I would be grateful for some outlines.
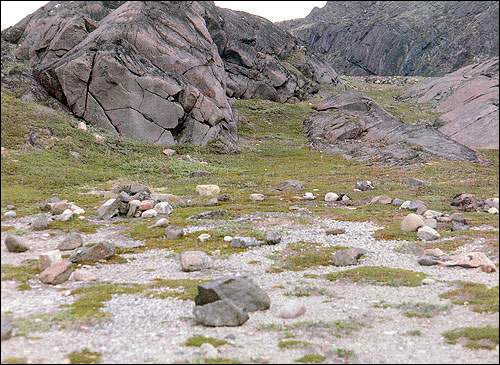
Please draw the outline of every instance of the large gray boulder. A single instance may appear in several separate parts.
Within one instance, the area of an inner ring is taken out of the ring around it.
[[[92,244],[94,245],[79,248],[74,251],[68,260],[74,263],[91,262],[99,261],[108,259],[115,255],[116,249],[114,244],[109,242],[101,242],[103,243]]]
[[[328,1],[324,8],[315,8],[306,18],[282,22],[282,26],[328,60],[339,73],[351,75],[422,75],[431,76],[442,75],[469,64],[474,60],[499,55],[499,2],[489,1]]]
[[[198,293],[195,299],[196,306],[203,306],[210,303],[223,300],[229,300],[245,313],[270,309],[270,297],[250,279],[246,277],[237,277],[235,278],[225,278],[211,281],[198,286]]]
[[[363,161],[376,162],[391,165],[402,165],[422,162],[435,157],[452,160],[463,161],[477,161],[478,159],[474,151],[454,141],[442,133],[434,129],[406,124],[381,108],[374,100],[355,91],[350,91],[328,97],[318,103],[314,108],[318,111],[312,114],[304,123],[306,134],[313,146],[319,150],[353,156]]]
[[[196,321],[204,326],[213,327],[233,327],[242,325],[249,319],[249,315],[231,301],[229,300],[220,300],[201,306],[195,306],[193,312]]]

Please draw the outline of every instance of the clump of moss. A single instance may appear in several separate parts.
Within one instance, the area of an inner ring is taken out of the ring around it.
[[[227,341],[218,339],[217,338],[202,336],[195,336],[188,338],[185,343],[185,346],[192,347],[199,347],[204,344],[207,343],[215,347],[219,347],[224,345],[228,343]]]
[[[333,264],[332,255],[334,252],[347,248],[342,246],[327,246],[311,243],[299,242],[288,246],[285,250],[283,250],[277,264],[272,268],[277,272],[286,270],[295,271],[301,271],[320,266],[328,266]]]
[[[456,344],[461,341],[464,341],[464,346],[471,349],[485,349],[494,350],[499,343],[499,327],[485,326],[487,327],[470,327],[460,328],[443,333],[444,336],[448,343],[452,344]]]
[[[449,307],[446,305],[440,305],[429,303],[422,302],[412,303],[407,302],[399,304],[392,304],[384,302],[381,302],[374,305],[375,308],[389,309],[387,308],[401,309],[406,317],[411,318],[431,318],[440,313],[447,310]]]
[[[1,280],[4,281],[13,280],[19,283],[17,289],[23,291],[30,290],[29,280],[34,279],[40,272],[37,260],[29,260],[18,266],[6,264],[1,264]]]
[[[336,351],[337,356],[344,359],[349,359],[355,357],[355,352],[349,349],[337,348]]]
[[[458,288],[440,295],[440,297],[446,299],[451,299],[453,304],[462,305],[466,303],[471,306],[472,310],[479,313],[487,312],[488,313],[495,313],[499,312],[499,287],[488,288],[487,286],[483,284],[462,282]]]
[[[2,362],[2,364],[25,364],[27,363],[27,359],[26,358],[16,357],[11,357],[4,359]]]
[[[295,362],[300,363],[305,363],[314,364],[323,363],[326,359],[325,357],[319,354],[307,354],[295,360]]]
[[[395,286],[395,287],[402,286],[416,287],[421,285],[423,280],[426,276],[425,274],[408,270],[383,267],[377,267],[361,267],[329,274],[325,277],[329,280],[334,281],[344,279],[356,282],[378,285]]]
[[[95,364],[100,363],[102,357],[101,353],[95,352],[90,351],[90,350],[86,348],[81,351],[77,352],[72,352],[68,354],[68,357],[70,364]]]
[[[405,336],[417,337],[421,337],[423,335],[422,331],[418,330],[411,330],[404,333],[402,334]]]
[[[278,343],[278,347],[282,350],[291,349],[295,349],[304,348],[309,346],[312,345],[308,342],[296,340],[282,340]]]

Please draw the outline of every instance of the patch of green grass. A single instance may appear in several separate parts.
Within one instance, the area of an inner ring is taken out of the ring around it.
[[[1,264],[1,280],[4,281],[12,280],[18,282],[17,290],[24,291],[32,289],[29,283],[30,280],[36,278],[40,271],[38,267],[38,260],[29,260],[18,266],[7,264]]]
[[[317,287],[313,286],[296,286],[293,290],[286,293],[284,295],[288,296],[303,297],[318,296],[325,295],[328,291],[324,288]]]
[[[7,357],[9,358],[5,358],[2,362],[2,364],[25,364],[27,363],[27,359],[26,358],[18,357]]]
[[[311,345],[309,342],[296,340],[281,340],[278,344],[279,349],[284,350],[293,349],[297,349],[309,347]]]
[[[418,330],[411,330],[409,331],[408,331],[403,334],[404,336],[417,337],[421,337],[423,335],[422,331]]]
[[[461,305],[468,304],[474,312],[483,313],[499,313],[499,288],[498,286],[490,288],[483,284],[464,282],[460,283],[458,288],[442,294],[439,297],[446,299],[451,299],[453,304]]]
[[[86,348],[81,351],[77,352],[72,352],[68,354],[68,357],[70,364],[96,364],[100,363],[102,355],[102,354],[97,352],[93,352]]]
[[[363,327],[363,323],[353,320],[338,320],[334,321],[299,321],[284,325],[276,323],[269,323],[260,325],[258,329],[263,331],[284,332],[292,332],[296,330],[306,331],[308,333],[316,333],[319,331],[325,331],[337,337],[341,337],[349,335],[355,331],[359,330]]]
[[[88,234],[92,234],[97,232],[99,225],[87,222],[88,221],[82,220],[74,217],[68,221],[64,222],[60,221],[54,221],[50,222],[48,228],[51,229],[57,229],[67,233],[78,231],[82,233]]]
[[[373,306],[377,308],[387,309],[389,308],[400,309],[406,317],[411,318],[431,318],[450,308],[446,305],[440,305],[429,303],[422,302],[412,303],[407,302],[399,304],[393,304],[382,302]]]
[[[299,363],[303,363],[314,364],[323,363],[326,359],[325,357],[319,354],[307,354],[295,360],[295,362]]]
[[[349,359],[355,357],[355,352],[349,349],[337,348],[336,351],[337,356],[344,359]]]
[[[376,285],[399,286],[406,286],[413,287],[420,286],[423,280],[426,276],[425,274],[408,270],[383,267],[360,267],[352,269],[329,274],[325,277],[331,281],[343,280],[344,279],[356,282]]]
[[[465,347],[475,350],[480,349],[485,349],[494,350],[499,343],[499,327],[485,326],[487,327],[472,327],[460,328],[443,333],[443,337],[451,344],[456,344],[463,341]]]
[[[278,269],[294,271],[302,271],[311,268],[322,266],[329,266],[333,264],[332,255],[336,251],[347,248],[342,246],[329,246],[311,243],[300,242],[298,243],[288,245],[280,254],[278,263],[274,267]]]
[[[16,228],[12,226],[7,226],[8,225],[4,226],[1,226],[1,232],[7,232],[16,230]]]
[[[227,344],[228,342],[224,340],[217,339],[217,338],[202,336],[195,336],[188,338],[185,343],[185,346],[192,347],[199,347],[204,344],[207,343],[215,347],[219,347]]]

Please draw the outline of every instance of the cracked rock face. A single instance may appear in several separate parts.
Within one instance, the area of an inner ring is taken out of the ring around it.
[[[314,147],[328,152],[339,153],[357,158],[364,161],[380,163],[390,165],[403,165],[423,162],[432,156],[451,160],[466,161],[478,161],[477,157],[474,151],[454,141],[442,133],[434,129],[405,124],[383,109],[371,99],[359,93],[350,91],[326,98],[315,106],[317,112],[311,115],[304,123],[306,134]]]
[[[282,22],[281,26],[306,43],[319,54],[324,56],[339,73],[353,75],[419,75],[432,76],[443,75],[471,63],[475,59],[482,59],[499,55],[499,2],[488,1],[329,1],[324,8],[315,8],[306,18]]]
[[[51,2],[12,27],[2,32],[2,65],[5,54],[14,53],[15,57],[33,69],[34,78],[43,88],[76,116],[95,126],[109,130],[117,135],[136,138],[164,145],[189,142],[202,146],[218,138],[228,147],[236,148],[237,117],[230,106],[229,98],[261,98],[279,101],[295,101],[316,92],[320,83],[334,84],[338,82],[336,73],[324,62],[306,49],[292,36],[270,22],[246,13],[239,13],[217,8],[212,2],[179,1],[141,2],[107,1]],[[16,45],[12,53],[7,45]]]
[[[499,58],[495,57],[484,62],[472,64],[439,78],[432,78],[422,82],[409,89],[401,98],[406,99],[410,98],[420,102],[434,104],[438,112],[442,113],[439,119],[442,124],[439,130],[453,139],[471,148],[498,149],[499,145],[499,119],[498,115],[499,95]]]

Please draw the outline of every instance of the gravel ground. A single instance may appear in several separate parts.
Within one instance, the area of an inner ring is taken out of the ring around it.
[[[449,301],[440,299],[438,295],[449,290],[456,280],[476,282],[492,286],[498,285],[498,275],[485,273],[475,269],[424,267],[417,264],[415,255],[400,253],[398,248],[409,243],[398,241],[376,241],[373,236],[378,227],[370,223],[344,222],[297,214],[272,213],[246,217],[239,222],[252,222],[256,228],[264,230],[280,230],[284,235],[282,244],[251,249],[228,258],[214,257],[214,268],[201,272],[185,273],[180,270],[176,255],[166,250],[148,250],[142,253],[123,255],[130,261],[125,264],[101,264],[86,268],[102,281],[121,283],[147,283],[156,278],[183,279],[209,279],[232,275],[248,275],[271,296],[272,307],[269,311],[252,313],[248,322],[237,328],[206,328],[196,324],[192,316],[193,302],[174,299],[159,299],[128,295],[118,295],[104,305],[109,317],[92,325],[82,324],[64,329],[54,326],[46,332],[36,332],[27,337],[17,336],[2,343],[1,355],[2,361],[11,357],[24,357],[32,363],[65,363],[68,353],[86,348],[101,353],[103,363],[171,363],[199,361],[206,356],[237,359],[242,362],[267,363],[289,363],[308,353],[320,353],[331,363],[341,363],[347,360],[338,356],[336,349],[352,350],[354,354],[347,362],[377,363],[498,363],[499,350],[470,350],[460,345],[450,345],[443,340],[442,333],[455,328],[469,326],[498,325],[498,314],[478,314],[463,306],[450,305]],[[267,273],[266,269],[273,265],[273,259],[291,243],[299,241],[358,247],[368,250],[367,258],[362,260],[361,265],[401,268],[422,272],[437,281],[433,284],[414,288],[402,287],[387,287],[305,278],[303,274],[322,274],[342,270],[346,268],[321,267],[298,272]],[[34,279],[31,291],[19,292],[14,282],[2,281],[2,313],[8,312],[17,320],[31,316],[58,311],[60,305],[71,303],[73,297],[68,295],[68,290],[87,284],[68,282],[60,286],[50,287],[38,283]],[[48,235],[49,231],[32,233],[28,231],[24,237],[34,249],[28,253],[14,254],[1,250],[2,263],[19,264],[25,259],[34,258],[40,253],[55,248],[62,237]],[[393,304],[424,302],[450,306],[432,318],[407,318],[400,309],[373,307],[382,301]],[[87,241],[108,240],[133,248],[141,243],[122,235],[120,226],[106,225],[95,234],[86,236]],[[194,335],[213,336],[230,342],[209,355],[203,349],[183,346],[186,339]],[[285,326],[300,323],[293,331],[294,339],[309,342],[308,347],[294,350],[280,350],[277,343],[286,336],[286,331],[262,328],[273,324]],[[301,318],[285,320],[277,316],[280,306],[291,300],[302,302],[308,311]],[[337,335],[335,330],[324,326],[333,321],[343,321],[360,326],[350,334]],[[203,222],[203,225],[190,227],[190,233],[221,226],[222,222]],[[324,231],[329,228],[345,228],[346,234],[328,237]],[[289,296],[298,288],[310,288],[312,295],[304,297]],[[27,229],[26,219],[7,223],[19,229]],[[421,336],[408,336],[407,331],[421,330]]]

